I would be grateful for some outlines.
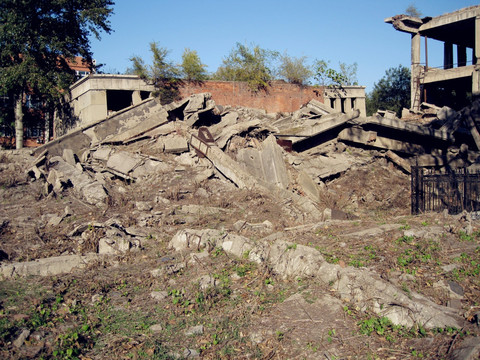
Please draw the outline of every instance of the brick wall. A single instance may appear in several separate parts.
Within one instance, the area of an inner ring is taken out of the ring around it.
[[[303,87],[279,81],[272,82],[271,86],[267,89],[256,92],[252,92],[246,83],[222,81],[206,81],[201,83],[185,82],[180,89],[180,95],[182,98],[199,93],[208,92],[212,94],[212,98],[217,105],[224,105],[239,106],[262,109],[266,110],[268,113],[281,112],[292,112],[297,110],[312,99],[324,102],[323,95],[323,89],[319,87]]]

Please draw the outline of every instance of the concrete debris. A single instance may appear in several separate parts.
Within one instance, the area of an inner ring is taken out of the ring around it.
[[[240,149],[237,154],[237,160],[246,166],[247,171],[254,176],[267,182],[278,186],[285,189],[289,186],[289,179],[284,160],[281,147],[277,144],[274,136],[269,136],[266,140],[261,143],[258,149],[250,148]]]
[[[163,106],[151,99],[66,135],[35,150],[37,156],[28,173],[35,180],[47,179],[47,191],[61,192],[71,183],[90,205],[104,202],[108,195],[104,188],[107,173],[127,181],[140,181],[157,172],[164,173],[173,169],[185,171],[185,166],[198,167],[194,155],[190,153],[190,146],[204,154],[213,166],[194,175],[197,184],[217,175],[234,183],[237,187],[250,189],[257,188],[270,192],[269,183],[291,193],[286,198],[305,197],[314,204],[318,202],[318,196],[325,182],[339,176],[353,167],[365,165],[369,160],[351,156],[344,150],[349,146],[381,150],[384,157],[408,174],[412,165],[439,167],[471,166],[477,163],[478,155],[475,151],[452,153],[450,148],[480,148],[480,135],[477,129],[477,122],[480,117],[480,106],[477,100],[472,106],[457,112],[449,108],[425,108],[436,112],[436,119],[427,125],[400,120],[391,111],[380,111],[372,117],[361,117],[358,109],[346,114],[338,113],[317,100],[312,100],[296,112],[274,118],[263,111],[239,108],[232,109],[216,106],[209,93],[193,95],[178,102]],[[132,144],[131,139],[142,142],[149,141],[153,149],[166,153],[190,155],[176,159],[177,166],[147,156],[97,144]],[[62,170],[44,165],[56,155],[63,156]],[[196,128],[202,124],[212,139],[197,139]],[[275,143],[281,141],[283,148],[293,150],[291,157]],[[72,178],[81,177],[81,182]],[[93,172],[95,176],[86,175]]]
[[[16,348],[21,348],[24,343],[26,339],[30,336],[30,330],[27,329],[23,329],[19,336],[17,338],[13,343]]]
[[[108,196],[102,184],[97,181],[88,174],[77,167],[65,162],[60,156],[55,156],[49,159],[49,173],[46,182],[51,185],[52,189],[55,193],[59,193],[70,186],[90,204],[99,206],[103,206]]]
[[[314,277],[323,282],[330,283],[342,300],[352,303],[356,307],[365,311],[369,310],[388,318],[395,324],[411,327],[418,322],[428,329],[439,327],[443,328],[448,326],[461,327],[463,321],[454,309],[438,305],[422,295],[413,292],[408,295],[404,293],[396,286],[384,280],[377,274],[367,269],[344,267],[326,262],[322,255],[312,247],[298,245],[282,239],[282,234],[275,234],[257,242],[242,236],[218,230],[208,229],[201,230],[185,229],[177,232],[169,242],[169,247],[179,251],[197,251],[210,248],[221,247],[228,253],[238,257],[246,257],[251,261],[259,263],[266,262],[276,273],[285,278]]]
[[[170,237],[168,247],[171,253],[161,258],[147,274],[159,285],[169,275],[178,275],[193,266],[206,268],[219,250],[243,260],[265,265],[274,273],[285,279],[310,278],[329,286],[332,292],[311,304],[297,294],[285,300],[321,309],[325,303],[341,314],[345,303],[360,311],[387,317],[395,324],[409,327],[419,324],[428,329],[449,327],[462,328],[464,319],[459,315],[466,288],[455,282],[436,281],[431,285],[434,290],[445,294],[447,306],[438,305],[422,294],[402,291],[402,283],[415,280],[408,273],[391,271],[387,278],[371,269],[327,262],[318,247],[295,244],[293,231],[302,227],[327,229],[330,223],[341,223],[357,218],[358,203],[388,203],[372,191],[368,194],[346,194],[344,204],[329,200],[337,194],[349,192],[346,185],[334,182],[353,170],[371,168],[370,164],[380,163],[385,178],[392,177],[392,169],[397,166],[399,176],[411,173],[412,166],[480,168],[479,101],[460,111],[428,106],[429,123],[400,120],[392,111],[380,111],[372,117],[361,117],[358,109],[343,114],[313,99],[295,113],[273,115],[253,109],[217,107],[209,94],[196,94],[178,102],[163,106],[151,99],[66,135],[35,150],[36,156],[27,170],[32,182],[39,182],[47,197],[71,193],[86,208],[115,209],[116,203],[128,202],[128,219],[113,217],[108,220],[80,224],[74,223],[75,213],[63,204],[61,212],[41,215],[42,226],[60,228],[68,226],[68,241],[76,245],[61,256],[25,262],[1,263],[0,274],[5,278],[34,275],[47,276],[61,274],[85,267],[93,261],[126,256]],[[253,203],[273,199],[277,202],[270,209],[290,216],[283,224],[270,222],[258,214],[256,219],[243,214],[254,210],[235,203],[236,199],[223,199],[220,189],[243,189],[240,193]],[[364,238],[374,241],[399,228],[399,224],[386,224],[369,228],[351,228],[338,237],[339,247],[350,246],[349,240]],[[405,238],[426,239],[440,238],[443,227],[406,230],[402,233]],[[201,291],[221,286],[218,278],[211,275],[198,274],[192,279]],[[130,199],[125,195],[135,186],[151,188],[153,192]],[[188,229],[204,225],[206,218],[215,219],[223,229]],[[160,302],[170,297],[168,291],[154,291],[149,294],[153,300]],[[474,231],[470,218],[456,231],[471,236]],[[478,346],[473,345],[456,352],[463,357],[478,353]],[[186,329],[185,335],[201,335],[205,329],[201,326]],[[361,175],[355,179],[360,187],[369,185]],[[180,178],[193,185],[184,189]],[[225,225],[225,218],[233,218],[238,221]],[[158,324],[151,331],[162,331],[162,325]],[[424,115],[405,111],[411,117]],[[192,199],[193,203],[178,202],[183,199]],[[242,215],[234,212],[241,207]],[[279,227],[284,232],[274,233]]]
[[[187,141],[184,137],[178,136],[168,136],[164,141],[164,152],[169,153],[175,153],[179,154],[180,153],[186,152],[190,149],[189,148]]]
[[[76,255],[69,255],[38,259],[34,261],[20,262],[9,263],[7,264],[4,263],[0,265],[0,273],[3,278],[13,278],[17,276],[25,277],[34,275],[45,276],[57,275],[65,273],[69,273],[75,268],[85,268],[89,263],[98,259],[98,254],[88,254],[84,256]]]

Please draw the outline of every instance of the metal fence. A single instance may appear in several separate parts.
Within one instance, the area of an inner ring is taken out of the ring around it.
[[[413,165],[411,173],[411,210],[412,214],[417,214],[430,211],[439,212],[448,209],[448,214],[457,214],[465,210],[469,212],[480,210],[480,174],[477,172],[470,172],[465,168],[443,172],[436,171]]]

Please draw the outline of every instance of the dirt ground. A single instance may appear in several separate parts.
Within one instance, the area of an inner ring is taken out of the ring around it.
[[[45,195],[45,182],[31,180],[25,173],[32,158],[25,152],[0,152],[0,262],[4,264],[72,254],[95,252],[106,230],[102,225],[114,219],[117,224],[143,232],[140,249],[100,258],[86,267],[63,275],[6,279],[0,280],[0,357],[4,359],[171,359],[200,356],[205,359],[448,359],[468,340],[479,336],[480,292],[480,223],[474,219],[468,232],[462,217],[443,214],[410,215],[410,177],[378,156],[367,165],[355,167],[327,182],[319,201],[320,208],[337,208],[356,217],[351,220],[312,221],[305,224],[292,217],[282,202],[266,193],[238,189],[226,180],[214,177],[197,184],[193,179],[197,169],[187,166],[131,184],[114,177],[105,184],[110,199],[104,207],[88,205],[70,188],[57,195]],[[331,263],[373,270],[408,294],[416,291],[438,304],[456,308],[465,320],[465,328],[425,329],[420,323],[411,328],[394,325],[386,319],[341,300],[329,285],[310,278],[285,278],[267,266],[231,256],[218,247],[193,255],[168,249],[168,243],[178,230],[186,228],[201,229],[210,228],[239,233],[256,242],[275,232],[289,233],[293,243],[314,247]],[[239,220],[258,225],[268,220],[272,227],[252,226],[238,230],[234,224]],[[174,155],[154,154],[175,168]],[[81,237],[71,234],[81,224],[89,224]],[[197,213],[182,210],[184,205],[199,205]],[[48,223],[55,216],[66,214],[59,224]],[[377,228],[385,229],[380,234],[360,231]],[[448,284],[456,296],[438,284]],[[206,275],[210,285],[201,285]]]

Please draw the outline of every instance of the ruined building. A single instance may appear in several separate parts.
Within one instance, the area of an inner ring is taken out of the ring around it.
[[[224,106],[228,105],[262,109],[269,113],[284,112],[293,112],[314,98],[325,105],[326,112],[348,113],[357,108],[362,116],[366,116],[365,99],[365,86],[345,86],[340,89],[333,89],[322,87],[300,86],[279,81],[272,82],[267,91],[253,93],[246,83],[239,82],[221,81],[189,82],[184,80],[179,87],[179,98],[185,98],[193,94],[210,93],[215,103]],[[85,125],[103,119],[131,106],[137,105],[148,97],[156,89],[135,75],[93,74],[81,79],[71,86],[71,102],[74,114],[79,120],[79,125]]]
[[[411,34],[411,109],[418,112],[422,101],[440,106],[446,105],[458,110],[466,105],[473,95],[480,93],[480,35],[480,5],[462,9],[436,17],[427,17],[421,18],[404,15],[398,15],[384,19],[386,23],[391,23],[396,30]],[[444,51],[443,68],[429,67],[428,46],[428,38],[443,42]],[[422,38],[424,38],[424,63],[421,62],[421,56]],[[467,56],[470,51],[472,56]]]

